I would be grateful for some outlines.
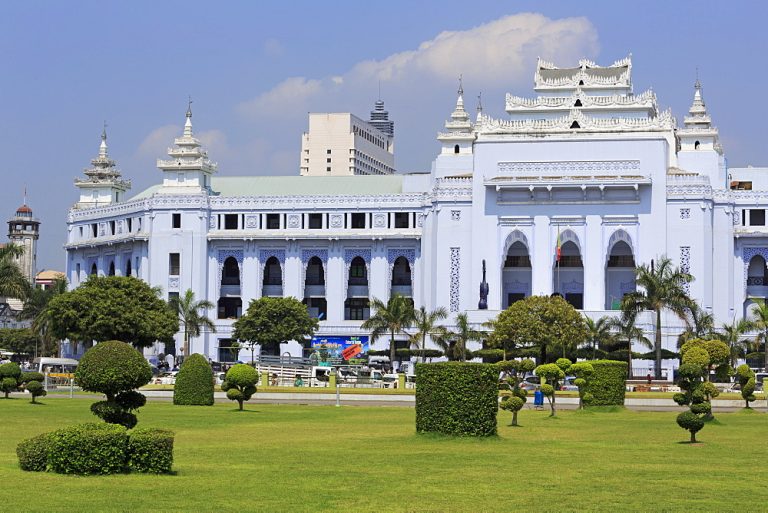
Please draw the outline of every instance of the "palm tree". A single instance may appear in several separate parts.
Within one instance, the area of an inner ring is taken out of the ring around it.
[[[759,345],[764,343],[764,368],[768,370],[768,303],[764,301],[760,301],[753,305],[752,311],[751,311],[753,319],[753,328],[759,331],[754,340],[756,351],[759,350]]]
[[[685,331],[678,337],[678,348],[682,347],[684,343],[691,339],[698,338],[705,339],[713,336],[715,328],[714,316],[700,307],[697,303],[693,302],[689,308],[685,320],[687,327]]]
[[[613,339],[626,345],[627,349],[628,375],[631,378],[633,374],[632,367],[632,345],[634,341],[650,349],[653,347],[652,343],[645,335],[642,329],[636,326],[635,322],[636,320],[633,315],[623,314],[619,317],[609,320],[609,326],[614,332]]]
[[[421,360],[423,364],[426,359],[424,353],[427,336],[436,333],[438,321],[448,318],[448,312],[444,307],[440,307],[433,311],[429,311],[423,306],[414,311],[413,327],[418,331],[411,336],[411,344],[421,349],[422,353]]]
[[[736,360],[742,352],[746,353],[747,347],[747,339],[743,336],[748,332],[752,331],[755,327],[753,322],[746,319],[741,319],[730,324],[723,324],[720,332],[715,336],[720,340],[727,344],[730,350],[730,363],[732,367],[736,367]]]
[[[30,284],[15,261],[14,260],[22,255],[24,251],[24,247],[10,243],[0,248],[0,296],[21,299],[25,299],[29,294],[31,289]]]
[[[42,356],[54,354],[54,338],[51,332],[51,324],[48,306],[49,303],[54,297],[67,291],[67,282],[65,278],[60,278],[53,281],[50,287],[46,289],[35,288],[31,290],[28,296],[20,315],[20,319],[32,320],[31,328],[43,345],[41,352]],[[39,356],[35,353],[35,357]]]
[[[592,350],[592,360],[596,359],[596,355],[598,347],[602,348],[606,342],[609,342],[613,335],[612,333],[611,318],[607,316],[603,316],[597,320],[587,317],[585,320],[588,334],[587,341]]]
[[[379,337],[387,333],[390,333],[390,364],[394,365],[396,353],[395,335],[402,333],[408,335],[406,331],[412,325],[414,318],[414,309],[411,302],[406,298],[400,295],[396,294],[390,298],[386,304],[381,300],[373,298],[371,302],[371,308],[375,310],[375,314],[361,324],[362,329],[371,331],[370,339],[371,343],[375,342]]]
[[[457,314],[456,321],[456,330],[452,331],[448,329],[441,330],[436,334],[435,341],[443,350],[450,360],[466,361],[467,343],[474,340],[481,340],[483,336],[482,332],[475,330],[471,327],[466,313]]]
[[[172,309],[178,313],[180,322],[183,326],[184,332],[184,337],[183,354],[184,358],[189,357],[189,341],[191,337],[195,337],[200,335],[201,329],[206,328],[215,333],[215,326],[212,320],[203,313],[201,315],[200,310],[207,310],[215,306],[212,302],[205,300],[196,301],[194,292],[189,288],[182,297],[174,297],[169,300],[169,304]],[[175,354],[175,347],[173,347],[167,354]]]
[[[662,310],[670,310],[683,320],[691,308],[692,302],[684,287],[694,279],[691,275],[682,271],[678,267],[674,267],[670,259],[663,256],[655,267],[652,261],[651,267],[643,265],[635,269],[636,283],[642,290],[635,291],[625,295],[622,302],[622,311],[634,317],[641,311],[649,310],[655,312],[655,379],[661,379],[662,333],[661,318]]]

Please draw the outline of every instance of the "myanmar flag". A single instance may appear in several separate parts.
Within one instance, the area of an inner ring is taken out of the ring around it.
[[[558,225],[558,230],[556,246],[556,261],[559,262],[561,258],[561,250],[562,244],[561,240],[560,229]]]

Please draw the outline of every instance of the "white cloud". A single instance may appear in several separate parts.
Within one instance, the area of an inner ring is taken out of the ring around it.
[[[281,82],[270,90],[249,101],[240,104],[238,108],[242,113],[255,116],[268,115],[277,115],[289,111],[295,111],[306,112],[307,101],[322,91],[322,81],[315,79],[307,79],[303,77],[291,77]]]
[[[139,146],[137,151],[138,155],[145,157],[158,158],[165,157],[167,148],[171,146],[174,138],[180,136],[182,130],[180,126],[171,124],[162,126],[151,131],[142,141]]]

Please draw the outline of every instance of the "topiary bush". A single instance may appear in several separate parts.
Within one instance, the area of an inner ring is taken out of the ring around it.
[[[107,424],[88,423],[68,427],[50,433],[51,444],[48,455],[48,467],[55,473],[87,475],[100,474],[111,474],[123,472],[126,468],[127,460],[128,435],[125,427],[113,424]]]
[[[145,397],[134,390],[150,382],[152,376],[151,367],[145,358],[138,351],[128,344],[120,341],[107,341],[98,344],[84,354],[80,361],[74,379],[83,390],[105,394],[107,399],[92,405],[91,411],[106,422],[123,425],[128,428],[134,427],[138,420],[132,412],[145,404]]]
[[[551,410],[550,416],[553,417],[556,415],[556,391],[560,386],[559,381],[565,377],[565,371],[571,366],[571,361],[561,357],[556,363],[544,364],[538,366],[533,372],[542,379],[542,383],[541,391],[548,400]]]
[[[420,433],[430,432],[462,436],[492,436],[497,434],[498,394],[498,366],[487,364],[459,362],[442,362],[416,365],[416,431]]]
[[[499,362],[495,365],[502,374],[505,380],[500,384],[502,398],[500,402],[499,407],[503,410],[512,412],[512,420],[509,426],[518,426],[518,413],[523,407],[527,401],[527,390],[520,388],[520,383],[527,373],[535,369],[536,366],[534,361],[530,359],[522,360],[510,360]]]
[[[213,405],[214,399],[213,371],[207,359],[203,356],[199,354],[192,354],[190,357],[186,358],[179,371],[175,383],[173,399],[173,403],[177,405]]]
[[[568,372],[576,377],[573,384],[578,387],[579,393],[579,409],[584,409],[584,406],[590,404],[593,398],[591,394],[587,390],[588,384],[594,372],[593,366],[588,362],[577,362],[570,366]]]
[[[45,378],[43,374],[38,372],[23,372],[19,380],[25,390],[30,393],[32,398],[31,403],[36,404],[36,398],[46,396],[47,392],[44,388],[42,383]]]
[[[751,408],[749,403],[756,400],[754,393],[756,387],[755,374],[747,364],[741,364],[735,371],[735,375],[737,380],[740,385],[742,398],[745,400],[745,408]]]
[[[138,428],[130,432],[128,443],[128,465],[131,470],[142,473],[164,474],[171,473],[173,461],[174,432],[168,430],[149,428]]]
[[[257,390],[256,386],[259,380],[259,376],[256,370],[252,366],[244,364],[236,364],[227,371],[224,381],[221,386],[222,390],[226,392],[228,399],[238,402],[240,411],[243,411],[243,403],[249,400]]]
[[[6,399],[8,398],[10,393],[18,390],[19,384],[19,379],[22,373],[18,364],[14,362],[9,362],[4,364],[0,364],[0,389],[4,394]]]
[[[16,452],[21,470],[39,472],[46,471],[48,456],[52,442],[51,433],[44,433],[22,441],[17,445]]]
[[[593,373],[586,384],[585,390],[585,394],[589,394],[589,406],[603,406],[618,405],[623,406],[625,399],[627,370],[628,366],[627,362],[610,360],[597,360],[589,362],[593,369]]]

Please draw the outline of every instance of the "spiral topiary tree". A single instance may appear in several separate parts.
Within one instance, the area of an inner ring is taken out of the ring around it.
[[[0,389],[4,394],[6,399],[8,398],[10,393],[18,390],[19,384],[19,379],[21,375],[21,370],[18,364],[13,362],[10,362],[0,365]]]
[[[92,413],[109,423],[122,425],[130,429],[136,425],[137,418],[133,411],[145,405],[146,397],[135,390],[149,382],[152,376],[151,367],[142,354],[128,344],[120,341],[106,341],[98,344],[84,354],[80,361],[75,374],[75,381],[83,390],[100,393],[106,395],[106,401],[95,402],[91,407]]]
[[[754,394],[756,385],[755,374],[749,367],[747,364],[743,364],[738,366],[735,372],[736,379],[737,379],[740,386],[742,398],[744,399],[746,403],[745,408],[750,409],[751,407],[749,403],[756,400],[756,398]]]
[[[244,364],[236,364],[229,369],[221,386],[222,390],[226,392],[228,399],[238,402],[240,411],[243,411],[243,403],[251,398],[257,390],[256,386],[259,380],[258,372],[252,366]]]
[[[683,362],[678,369],[679,385],[683,392],[675,394],[673,398],[677,404],[689,406],[689,410],[678,415],[677,422],[680,427],[690,432],[690,443],[696,443],[696,433],[704,427],[704,420],[711,412],[711,404],[707,399],[707,395],[703,383],[703,379],[708,363],[701,363],[704,361],[709,362],[705,351],[695,348],[689,350],[683,358]]]
[[[26,391],[30,393],[32,398],[31,403],[36,405],[36,397],[43,397],[47,395],[47,391],[43,388],[44,375],[38,372],[27,372],[22,374],[19,381]]]
[[[185,359],[176,378],[174,389],[173,401],[175,405],[213,405],[214,399],[213,372],[209,363],[203,355],[197,354],[193,354]]]
[[[556,416],[556,408],[555,404],[556,396],[556,391],[559,387],[559,381],[565,377],[565,372],[571,365],[570,359],[560,358],[553,364],[544,364],[537,367],[534,372],[538,376],[547,383],[542,384],[541,389],[542,392],[549,402],[551,411],[550,417]]]
[[[585,404],[589,405],[592,400],[592,394],[587,391],[589,381],[594,373],[594,368],[589,362],[578,362],[573,364],[566,371],[575,376],[574,384],[578,387],[579,395],[579,409],[584,409]]]
[[[499,362],[496,364],[500,371],[505,372],[506,378],[501,386],[507,388],[502,391],[502,399],[499,406],[503,410],[512,412],[512,420],[510,426],[518,426],[518,413],[523,407],[527,400],[527,390],[520,388],[520,384],[526,373],[531,372],[535,367],[535,362],[530,359],[524,360],[515,360]]]

